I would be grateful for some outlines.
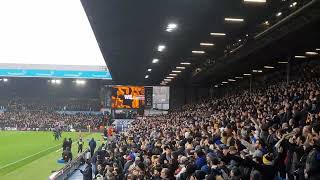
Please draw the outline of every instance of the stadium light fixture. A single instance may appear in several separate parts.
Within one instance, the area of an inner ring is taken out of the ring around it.
[[[3,78],[3,80],[4,82],[8,82],[8,79],[7,78]]]
[[[171,73],[171,74],[168,75],[170,76],[177,76],[179,74],[175,74]]]
[[[210,33],[210,35],[215,36],[226,36],[226,33]]]
[[[171,79],[166,79],[168,78],[164,79],[164,81],[169,82],[173,80]]]
[[[183,67],[180,66],[176,67],[176,69],[186,69],[186,67]]]
[[[213,86],[216,88],[217,88],[220,86],[218,85]]]
[[[302,59],[306,58],[306,56],[298,55],[297,55],[294,57],[298,59]]]
[[[262,70],[252,70],[252,72],[257,73],[262,73]]]
[[[179,64],[184,65],[191,65],[191,63],[187,62],[182,62]]]
[[[232,79],[228,79],[229,82],[235,82],[237,80]]]
[[[169,23],[167,26],[166,30],[167,32],[171,32],[177,29],[178,27],[179,26],[175,23]]]
[[[149,75],[147,75],[146,74],[145,79],[148,79],[149,77]]]
[[[244,2],[249,3],[266,3],[266,0],[244,0]]]
[[[199,51],[195,50],[191,52],[194,54],[204,54],[206,52],[204,51]]]
[[[158,63],[159,61],[159,59],[154,59],[153,58],[152,63]]]
[[[55,80],[56,84],[61,84],[62,81],[60,79],[56,79],[58,80]]]
[[[243,77],[241,76],[236,76],[235,79],[243,79]]]
[[[278,17],[280,17],[282,14],[282,12],[279,12],[275,15]]]
[[[181,71],[179,70],[172,70],[172,73],[181,73]]]
[[[174,79],[175,77],[168,76],[168,77],[165,78],[167,79]]]
[[[146,71],[151,72],[153,70],[150,68]]]
[[[86,81],[84,80],[77,80],[75,81],[76,85],[85,85],[86,83]]]
[[[228,84],[228,82],[224,81],[223,80],[222,84]]]
[[[166,46],[164,45],[159,45],[157,49],[160,53],[161,52],[165,50],[166,48]]]
[[[310,52],[305,52],[306,55],[315,56],[313,55],[318,55],[318,53],[316,52],[308,51]]]
[[[248,73],[246,73],[242,75],[246,76],[251,76],[253,74]]]
[[[200,46],[214,46],[214,44],[212,43],[200,43]]]
[[[288,62],[286,61],[278,61],[278,64],[288,64]]]
[[[265,69],[274,69],[274,67],[272,66],[264,66]]]
[[[291,3],[289,7],[292,8],[296,7],[297,3],[298,2],[293,2],[292,5]]]
[[[265,21],[263,24],[267,26],[270,25],[269,21]]]
[[[242,18],[233,18],[227,17],[229,18],[225,18],[225,21],[230,22],[242,22],[245,20]]]
[[[316,48],[316,51],[320,51],[320,48]]]
[[[61,84],[62,81],[59,79],[53,79],[49,82],[51,82],[51,84]]]

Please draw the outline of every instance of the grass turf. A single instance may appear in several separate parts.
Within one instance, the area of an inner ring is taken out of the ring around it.
[[[39,179],[46,179],[50,175],[52,170],[57,170],[63,167],[63,164],[58,164],[56,160],[61,159],[62,150],[60,149],[62,145],[62,139],[59,141],[55,141],[52,132],[31,132],[9,131],[0,131],[0,176],[0,180],[4,179],[13,180],[31,179],[35,180]],[[73,132],[63,132],[61,137],[72,138],[73,142],[75,142],[72,147],[73,156],[76,157],[77,155],[77,147],[76,142],[79,137],[79,133]],[[82,136],[84,137],[85,143],[84,149],[86,149],[88,144],[87,140],[91,139],[93,137],[100,140],[102,134],[98,133],[93,134],[83,133]]]

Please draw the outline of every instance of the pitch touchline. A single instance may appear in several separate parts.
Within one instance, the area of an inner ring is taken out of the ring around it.
[[[41,151],[34,154],[21,159],[14,162],[8,164],[4,166],[0,167],[0,171],[1,170],[9,166],[24,160],[36,155],[41,153],[50,149],[52,149],[58,146],[59,146],[61,145],[58,145],[51,147]]]

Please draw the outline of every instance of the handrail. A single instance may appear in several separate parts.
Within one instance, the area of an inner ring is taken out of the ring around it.
[[[294,12],[290,14],[284,18],[282,19],[272,26],[264,31],[260,33],[253,37],[256,39],[260,37],[270,31],[271,31],[280,25],[284,23],[289,19],[294,17],[299,13],[312,5],[318,1],[319,0],[313,0],[311,1],[303,6],[303,7],[300,8]]]

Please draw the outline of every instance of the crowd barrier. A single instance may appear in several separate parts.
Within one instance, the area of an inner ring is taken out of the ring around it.
[[[83,159],[85,159],[85,156],[88,151],[89,153],[89,150],[86,150],[86,151],[80,154],[77,158],[72,160],[72,161],[68,163],[61,169],[55,172],[50,176],[49,176],[48,180],[65,180],[69,178],[74,172],[77,168],[78,169],[81,164]]]

